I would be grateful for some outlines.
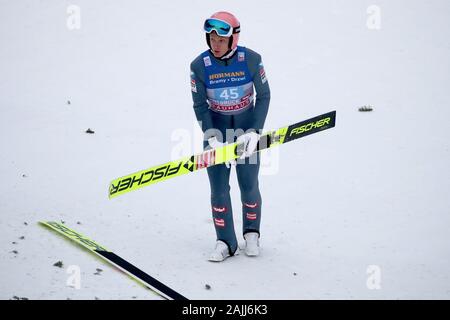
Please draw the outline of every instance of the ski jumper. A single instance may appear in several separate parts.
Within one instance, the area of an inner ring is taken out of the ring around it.
[[[251,130],[258,131],[263,128],[270,101],[270,90],[263,65],[259,54],[247,48],[238,46],[234,54],[229,59],[221,60],[217,58],[208,50],[199,55],[191,64],[191,88],[195,114],[205,135],[204,148],[208,146],[208,133],[217,131],[216,137],[221,142],[235,143],[236,136],[227,134],[227,129],[243,129],[242,133]],[[230,170],[225,164],[221,164],[207,168],[211,191],[211,207],[217,238],[227,244],[231,255],[236,252],[238,245],[234,227],[229,182]],[[255,153],[250,157],[237,162],[236,170],[241,196],[243,220],[243,234],[250,232],[260,232],[261,210],[262,202],[258,184],[258,175],[260,164],[259,153]]]

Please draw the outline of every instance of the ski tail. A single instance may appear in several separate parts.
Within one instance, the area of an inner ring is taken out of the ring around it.
[[[164,298],[170,300],[186,300],[188,299],[167,286],[117,255],[113,252],[109,250],[90,239],[58,222],[49,221],[39,223],[47,227],[72,240],[82,246],[125,273],[135,280],[142,284]]]

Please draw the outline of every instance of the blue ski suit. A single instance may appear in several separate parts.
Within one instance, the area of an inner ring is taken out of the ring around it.
[[[204,148],[208,146],[207,138],[214,134],[220,142],[234,142],[237,136],[249,130],[259,131],[263,128],[270,102],[270,89],[260,55],[248,48],[238,46],[235,52],[230,58],[223,60],[217,58],[208,50],[199,55],[191,64],[191,89],[195,114],[204,134]],[[231,170],[225,164],[221,164],[207,168],[211,191],[211,207],[217,238],[227,244],[231,255],[236,252],[238,245],[234,228],[229,181]],[[259,153],[255,153],[250,157],[237,162],[236,170],[241,196],[243,220],[243,234],[250,232],[260,232],[261,211],[262,201],[258,184],[258,175],[260,164]],[[233,130],[243,130],[238,134]],[[254,88],[257,94],[255,99]]]

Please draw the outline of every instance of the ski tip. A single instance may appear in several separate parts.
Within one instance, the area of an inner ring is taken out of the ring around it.
[[[54,225],[58,225],[62,224],[54,221],[38,221],[38,225],[39,224],[46,227],[54,229],[53,228]]]
[[[108,199],[110,200],[118,196],[118,194],[111,194],[109,191],[108,194]]]
[[[335,110],[333,111],[331,111],[331,115],[332,113],[335,118],[336,116],[337,111]]]
[[[45,228],[54,229],[54,225],[60,224],[54,221],[38,221],[38,225],[39,225]]]
[[[331,110],[330,114],[332,117],[333,118],[332,127],[335,127],[336,115],[336,110],[332,111]]]
[[[108,199],[110,200],[114,198],[118,195],[117,192],[112,192],[114,191],[113,187],[115,181],[116,183],[116,180],[114,180],[110,182],[108,186]],[[116,189],[115,191],[117,191],[117,187]]]

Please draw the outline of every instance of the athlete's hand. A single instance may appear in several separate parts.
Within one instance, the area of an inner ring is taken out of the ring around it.
[[[215,136],[209,138],[208,141],[209,146],[214,149],[217,148],[221,147],[227,144],[228,143],[225,143],[219,142]],[[227,168],[231,168],[231,166],[235,166],[236,164],[236,160],[234,159],[226,162],[225,163],[225,164]]]
[[[260,135],[253,131],[242,135],[237,138],[237,143],[243,145],[243,151],[241,157],[240,155],[240,159],[246,158],[250,156],[255,152],[260,136]]]

